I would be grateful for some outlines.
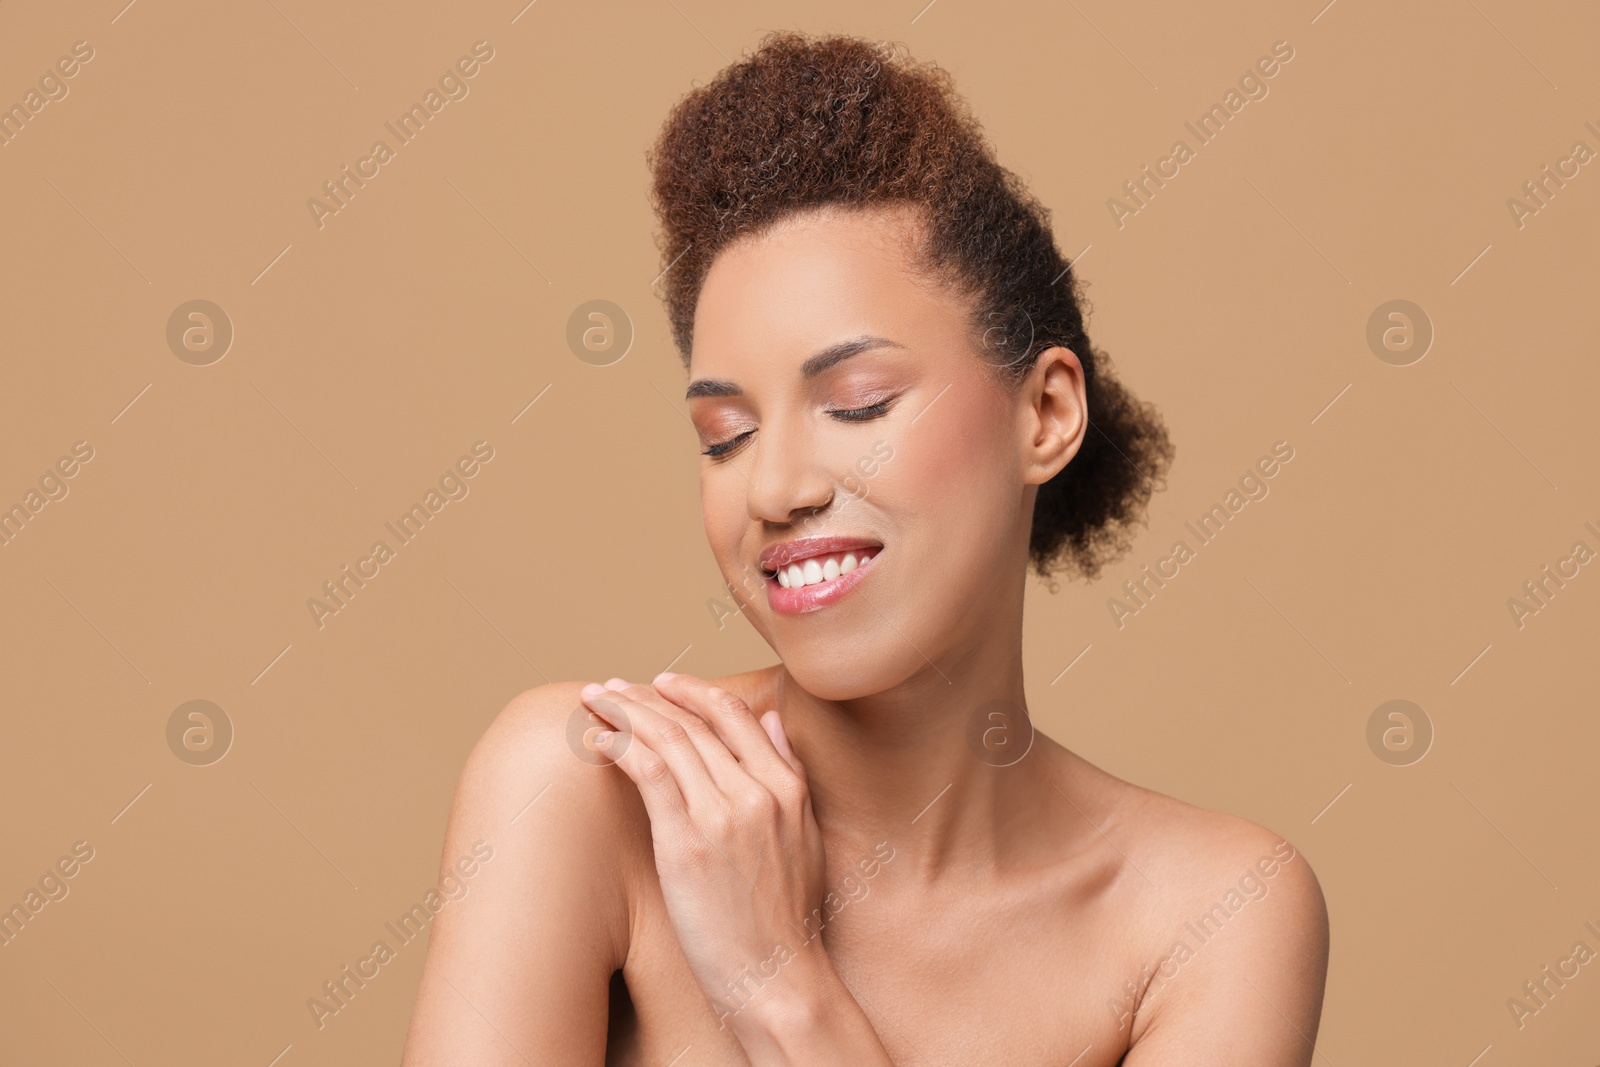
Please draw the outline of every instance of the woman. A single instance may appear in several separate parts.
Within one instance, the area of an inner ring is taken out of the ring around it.
[[[494,855],[436,921],[404,1062],[408,1064],[799,1064],[1308,1065],[1312,1057],[1328,958],[1326,909],[1308,862],[1274,834],[1238,818],[1200,810],[1114,778],[1032,729],[1025,715],[1020,633],[1028,567],[1091,576],[1123,550],[1173,452],[1158,418],[1119,385],[1085,335],[1076,280],[1049,233],[1046,211],[999,165],[942,71],[865,41],[781,33],[677,105],[650,156],[671,327],[691,378],[686,397],[702,449],[701,498],[708,541],[740,610],[779,656],[778,665],[710,682],[684,675],[542,686],[511,701],[466,764],[446,835],[446,875],[481,841]]]

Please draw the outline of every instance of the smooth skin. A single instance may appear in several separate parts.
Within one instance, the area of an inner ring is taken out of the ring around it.
[[[990,718],[997,700],[1025,708],[1021,647],[1029,527],[1037,487],[1069,463],[1088,432],[1082,364],[1064,347],[1045,351],[1019,388],[1004,387],[982,364],[983,337],[962,294],[914,271],[915,209],[813,210],[724,249],[708,273],[696,312],[689,407],[703,449],[701,504],[710,547],[742,613],[781,658],[774,667],[709,681],[687,675],[540,686],[511,700],[464,767],[446,835],[443,872],[484,839],[496,850],[465,895],[436,917],[403,1064],[1055,1065],[1059,1067],[1304,1067],[1312,1061],[1328,959],[1327,909],[1308,861],[1278,835],[1240,818],[1202,810],[1112,777],[1016,718]],[[873,573],[836,604],[795,616],[770,610],[757,559],[773,543],[837,533],[881,542]],[[979,758],[997,728],[1021,759]]]

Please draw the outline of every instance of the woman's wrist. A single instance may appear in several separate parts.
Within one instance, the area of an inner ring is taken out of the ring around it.
[[[842,1063],[891,1066],[891,1062],[868,1019],[818,941],[803,946],[783,968],[778,981],[770,983],[764,993],[727,1020],[755,1067]]]

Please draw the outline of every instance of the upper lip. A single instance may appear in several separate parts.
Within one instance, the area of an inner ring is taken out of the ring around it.
[[[817,556],[870,548],[882,548],[882,542],[869,538],[845,536],[824,536],[804,538],[772,545],[762,552],[759,562],[761,569],[770,574],[794,561]]]

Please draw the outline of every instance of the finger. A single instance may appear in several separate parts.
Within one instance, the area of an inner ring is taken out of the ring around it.
[[[652,709],[665,718],[676,721],[688,735],[716,784],[727,795],[732,796],[754,780],[740,764],[716,729],[702,716],[669,700],[651,686],[624,683],[624,687],[615,691],[636,703]]]
[[[795,773],[804,777],[805,772],[803,766],[795,754],[783,728],[780,715],[776,710],[770,710],[761,715],[760,722],[768,734],[778,752],[790,766]]]
[[[653,683],[669,701],[682,705],[710,721],[752,779],[784,808],[810,810],[810,783],[784,732],[784,745],[789,748],[789,757],[784,757],[768,731],[740,698],[700,677],[661,672]]]
[[[793,769],[779,752],[768,732],[761,725],[746,703],[735,695],[694,676],[664,673],[657,676],[653,683],[656,689],[669,700],[694,712],[711,723],[731,751],[764,784],[775,787],[784,775],[793,774]]]
[[[712,856],[719,857],[754,890],[755,884],[717,843],[716,839],[702,828],[684,802],[673,773],[663,758],[653,752],[637,736],[610,730],[596,736],[596,747],[603,753],[614,747],[621,747],[622,753],[615,761],[637,786],[650,818],[652,834],[656,842],[656,862],[658,872],[662,870],[663,854],[661,841],[676,841],[676,849],[688,848],[691,859],[698,863],[708,862]]]
[[[723,798],[685,725],[653,708],[616,691],[591,685],[584,687],[580,694],[586,705],[602,717],[627,730],[633,738],[628,750],[642,745],[663,761],[670,772],[679,798],[690,815],[721,803]]]
[[[729,802],[707,782],[702,768],[698,785],[690,788],[665,756],[650,749],[647,738],[659,725],[653,723],[643,729],[597,736],[597,746],[603,754],[616,747],[622,750],[616,761],[639,787],[651,819],[652,832],[671,832],[684,841],[698,841],[701,847],[720,857],[754,889],[754,883],[697,821],[695,803],[711,804],[725,815]],[[652,708],[623,696],[617,689],[594,693],[595,704],[610,704],[610,716],[651,723]],[[747,803],[756,795],[771,801],[771,795],[736,763],[724,748],[723,756],[741,779],[739,794]],[[672,720],[663,716],[659,728],[671,733]],[[649,801],[652,791],[661,798],[654,805]],[[709,733],[711,728],[702,721],[701,729]],[[656,703],[667,703],[656,694]],[[594,687],[586,687],[585,693],[594,691]]]
[[[688,823],[687,804],[666,761],[631,733],[619,730],[600,730],[593,735],[594,748],[624,772],[636,785],[653,826],[681,825]]]

